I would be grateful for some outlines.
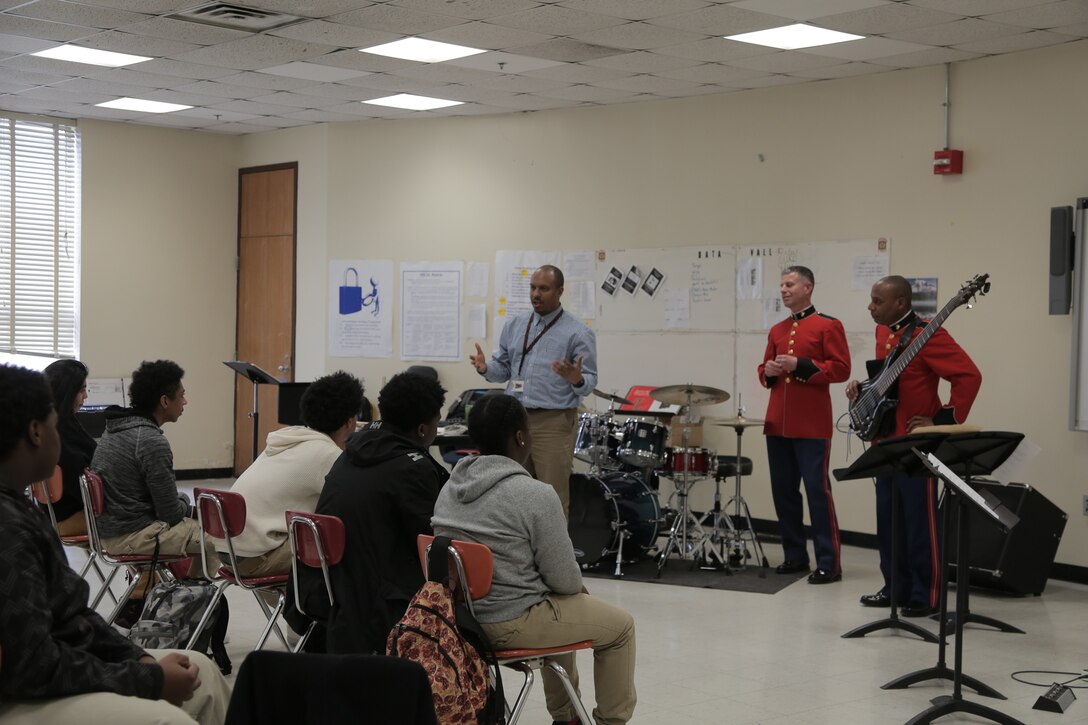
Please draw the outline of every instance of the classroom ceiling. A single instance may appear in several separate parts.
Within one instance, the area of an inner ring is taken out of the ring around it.
[[[1088,0],[501,0],[233,0],[213,3],[200,0],[0,0],[0,110],[74,118],[98,118],[238,135],[317,123],[373,119],[496,114],[659,100],[802,83],[955,62],[1069,42],[1088,37]],[[729,35],[771,28],[798,22],[865,36],[860,40],[787,52],[722,38]],[[483,49],[487,52],[453,61],[427,64],[364,53],[358,49],[413,36]],[[152,57],[138,64],[113,69],[40,57],[31,54],[63,43]],[[464,102],[435,111],[405,111],[361,102],[402,92]],[[191,105],[190,109],[160,115],[96,107],[123,96]],[[190,21],[184,17],[245,22],[241,29]]]

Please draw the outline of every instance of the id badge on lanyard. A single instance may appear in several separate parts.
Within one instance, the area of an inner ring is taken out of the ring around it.
[[[520,394],[524,394],[525,390],[525,380],[511,380],[511,393]]]

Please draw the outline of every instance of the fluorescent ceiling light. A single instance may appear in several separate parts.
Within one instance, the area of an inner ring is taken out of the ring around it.
[[[485,52],[484,50],[463,46],[422,39],[413,36],[396,41],[367,48],[363,48],[359,51],[402,59],[428,63],[436,63],[469,56]]]
[[[729,36],[725,36],[725,39],[766,46],[787,50],[793,50],[832,44],[861,39],[865,36],[863,36],[835,31],[800,23],[781,27]]]
[[[54,59],[108,67],[120,67],[150,60],[151,57],[127,54],[70,45],[62,45],[33,53],[31,55]]]
[[[136,98],[126,97],[98,104],[95,106],[123,110],[153,113],[165,113],[183,110],[193,108],[193,106],[140,99]]]
[[[363,101],[363,103],[413,110],[433,110],[462,104],[464,102],[409,94],[399,94],[391,96]]]

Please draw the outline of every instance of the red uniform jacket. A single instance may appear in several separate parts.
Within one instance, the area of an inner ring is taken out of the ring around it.
[[[763,363],[757,368],[761,383],[771,391],[766,416],[764,434],[787,437],[831,439],[833,431],[832,409],[828,385],[848,380],[851,367],[850,355],[843,325],[839,320],[817,313],[812,306],[777,324],[770,330]],[[795,372],[778,377],[765,377],[765,363],[780,354],[794,355],[799,359]]]
[[[902,372],[897,382],[899,404],[896,410],[895,436],[907,435],[907,422],[911,417],[919,415],[933,418],[935,425],[964,423],[981,386],[982,376],[976,365],[946,330],[940,327]],[[876,358],[882,360],[900,343],[900,332],[914,320],[915,316],[913,312],[908,317],[891,327],[878,325],[876,329]],[[938,398],[938,384],[942,378],[951,383],[950,398],[946,406]],[[920,319],[914,326],[912,338],[920,334],[925,325]]]

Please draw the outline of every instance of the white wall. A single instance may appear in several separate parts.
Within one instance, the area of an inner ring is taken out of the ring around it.
[[[497,249],[583,249],[704,244],[752,244],[891,237],[893,273],[940,277],[942,299],[978,271],[992,274],[993,292],[972,311],[957,311],[947,326],[979,364],[986,378],[971,420],[992,429],[1023,431],[1045,450],[1023,476],[1071,515],[1058,560],[1088,566],[1088,519],[1079,515],[1088,455],[1085,437],[1066,430],[1071,318],[1047,316],[1048,208],[1088,194],[1088,147],[1082,142],[1088,99],[1069,83],[1074,72],[1088,66],[1088,41],[965,63],[953,67],[952,146],[966,151],[965,175],[944,179],[931,174],[932,152],[943,145],[944,69],[936,67],[829,82],[654,103],[491,117],[332,125],[323,139],[315,131],[266,133],[244,140],[243,166],[291,160],[300,161],[300,218],[320,208],[300,241],[299,369],[316,372],[344,368],[366,377],[370,391],[406,364],[398,360],[324,359],[324,370],[303,355],[324,355],[324,264],[329,258],[370,257],[404,261],[458,259],[493,262]],[[841,527],[874,532],[872,488],[863,481],[836,486]],[[744,439],[758,470],[744,490],[756,517],[774,518],[759,434]],[[477,382],[467,363],[438,365],[443,384],[454,393]],[[836,467],[847,462],[846,439],[837,438],[833,454]],[[724,452],[733,451],[733,436],[719,432],[714,444]],[[302,273],[304,255],[313,267]]]
[[[181,421],[166,427],[177,469],[220,468],[232,466],[234,373],[220,363],[233,358],[235,329],[238,139],[120,123],[80,121],[83,143],[81,357],[95,377],[127,377],[143,360],[172,359],[184,368],[188,405]]]

